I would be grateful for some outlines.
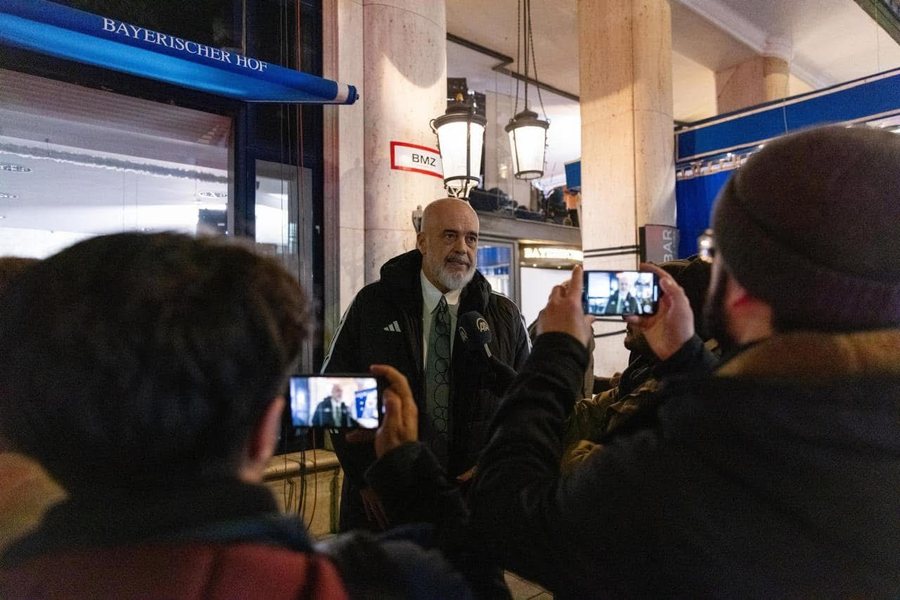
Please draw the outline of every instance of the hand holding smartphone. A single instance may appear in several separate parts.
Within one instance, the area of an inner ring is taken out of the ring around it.
[[[582,303],[585,314],[597,316],[648,315],[657,313],[660,292],[658,276],[654,273],[641,271],[587,271],[583,273]]]
[[[290,400],[292,425],[296,428],[311,427],[342,429],[377,429],[382,411],[379,382],[377,378],[368,374],[322,375],[297,375],[290,378]]]

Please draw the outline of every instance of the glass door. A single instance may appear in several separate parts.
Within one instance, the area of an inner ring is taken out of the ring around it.
[[[505,295],[519,305],[517,245],[513,242],[497,240],[482,237],[479,241],[477,253],[477,268],[488,281],[494,291]]]

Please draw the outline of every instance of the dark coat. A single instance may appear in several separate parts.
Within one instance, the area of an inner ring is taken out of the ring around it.
[[[604,311],[604,314],[640,314],[641,310],[636,298],[631,293],[627,293],[623,303],[624,304],[622,312],[620,313],[616,311],[619,295],[619,291],[615,291],[610,296]]]
[[[419,408],[421,432],[428,431],[425,422],[425,386],[423,356],[421,269],[422,255],[417,249],[389,260],[381,269],[381,279],[364,287],[357,295],[343,317],[322,370],[326,373],[367,372],[371,364],[380,363],[392,365],[407,377]],[[497,376],[482,356],[469,352],[455,331],[455,338],[452,358],[451,405],[452,432],[450,441],[448,473],[453,477],[473,467],[487,439],[488,426],[500,403]],[[522,317],[516,305],[503,295],[493,293],[486,279],[476,271],[472,280],[461,292],[458,315],[477,310],[486,318],[492,332],[491,353],[500,361],[517,371],[528,356],[530,343]],[[332,438],[345,475],[345,491],[342,495],[342,528],[365,525],[360,521],[345,523],[346,514],[359,514],[361,503],[356,508],[348,507],[347,502],[357,502],[358,490],[365,485],[362,475],[375,458],[372,444],[347,444],[337,435]]]
[[[658,423],[658,409],[664,398],[662,382],[667,375],[710,374],[718,363],[720,353],[714,340],[704,343],[696,334],[677,354],[663,363],[654,356],[632,353],[633,359],[622,373],[614,374],[610,379],[610,388],[592,396],[578,401],[567,421],[565,440],[567,449],[563,459],[563,470],[568,471],[592,452],[599,450],[598,444],[606,443],[615,435],[629,434],[641,429],[655,427]]]
[[[327,427],[331,426],[342,427],[350,427],[357,424],[346,404],[340,403],[340,414],[335,416],[332,405],[332,397],[328,396],[320,402],[313,414],[311,421],[311,426],[322,426]]]
[[[541,336],[498,415],[469,499],[473,512],[472,529],[502,564],[563,597],[800,598],[900,598],[900,371],[900,330],[851,335],[783,334],[744,351],[709,376],[669,382],[658,428],[618,437],[586,460],[568,477],[559,477],[564,421],[575,401],[587,357],[584,348],[571,337],[558,333]]]

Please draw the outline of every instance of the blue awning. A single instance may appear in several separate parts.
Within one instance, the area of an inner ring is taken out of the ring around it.
[[[684,163],[727,152],[734,152],[761,144],[785,134],[808,127],[830,123],[849,123],[896,114],[900,109],[900,68],[890,71],[779,101],[703,121],[676,132],[676,163]]]
[[[0,44],[5,44],[57,57],[169,83],[188,88],[249,102],[353,104],[357,98],[356,87],[279,66],[229,51],[41,0],[1,0],[0,5]]]

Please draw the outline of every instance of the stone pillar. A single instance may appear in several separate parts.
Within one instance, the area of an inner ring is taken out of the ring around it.
[[[789,82],[789,63],[785,59],[773,56],[763,56],[763,70],[765,97],[766,101],[779,100],[785,98],[790,95]]]
[[[358,100],[353,106],[327,106],[323,108],[324,132],[324,199],[325,285],[324,328],[325,342],[329,341],[344,311],[365,282],[364,260],[365,256],[364,137],[364,108],[362,100]],[[362,0],[323,0],[323,76],[355,85],[363,99],[366,95],[363,72],[363,11]]]
[[[768,54],[755,57],[737,65],[716,72],[715,77],[717,101],[717,113],[722,114],[739,110],[766,102],[783,99],[789,95],[789,60],[783,56],[789,56],[790,52],[786,45],[770,42],[766,45],[773,50],[767,50]],[[775,46],[780,49],[776,54]]]
[[[363,18],[364,94],[362,100],[365,112],[364,135],[365,255],[365,281],[370,282],[379,278],[379,269],[385,261],[416,246],[411,214],[416,207],[446,195],[441,178],[414,172],[391,169],[390,143],[394,140],[436,149],[437,141],[429,126],[431,119],[444,113],[446,106],[446,21],[444,0],[362,0]]]
[[[638,263],[638,227],[649,223],[675,225],[671,25],[669,0],[578,0],[580,88],[582,133],[582,241],[585,254],[585,269],[635,269]],[[622,335],[596,338],[595,373],[605,376],[622,369],[627,365],[627,354],[622,345]],[[622,322],[602,322],[594,325],[596,334],[624,330]]]

